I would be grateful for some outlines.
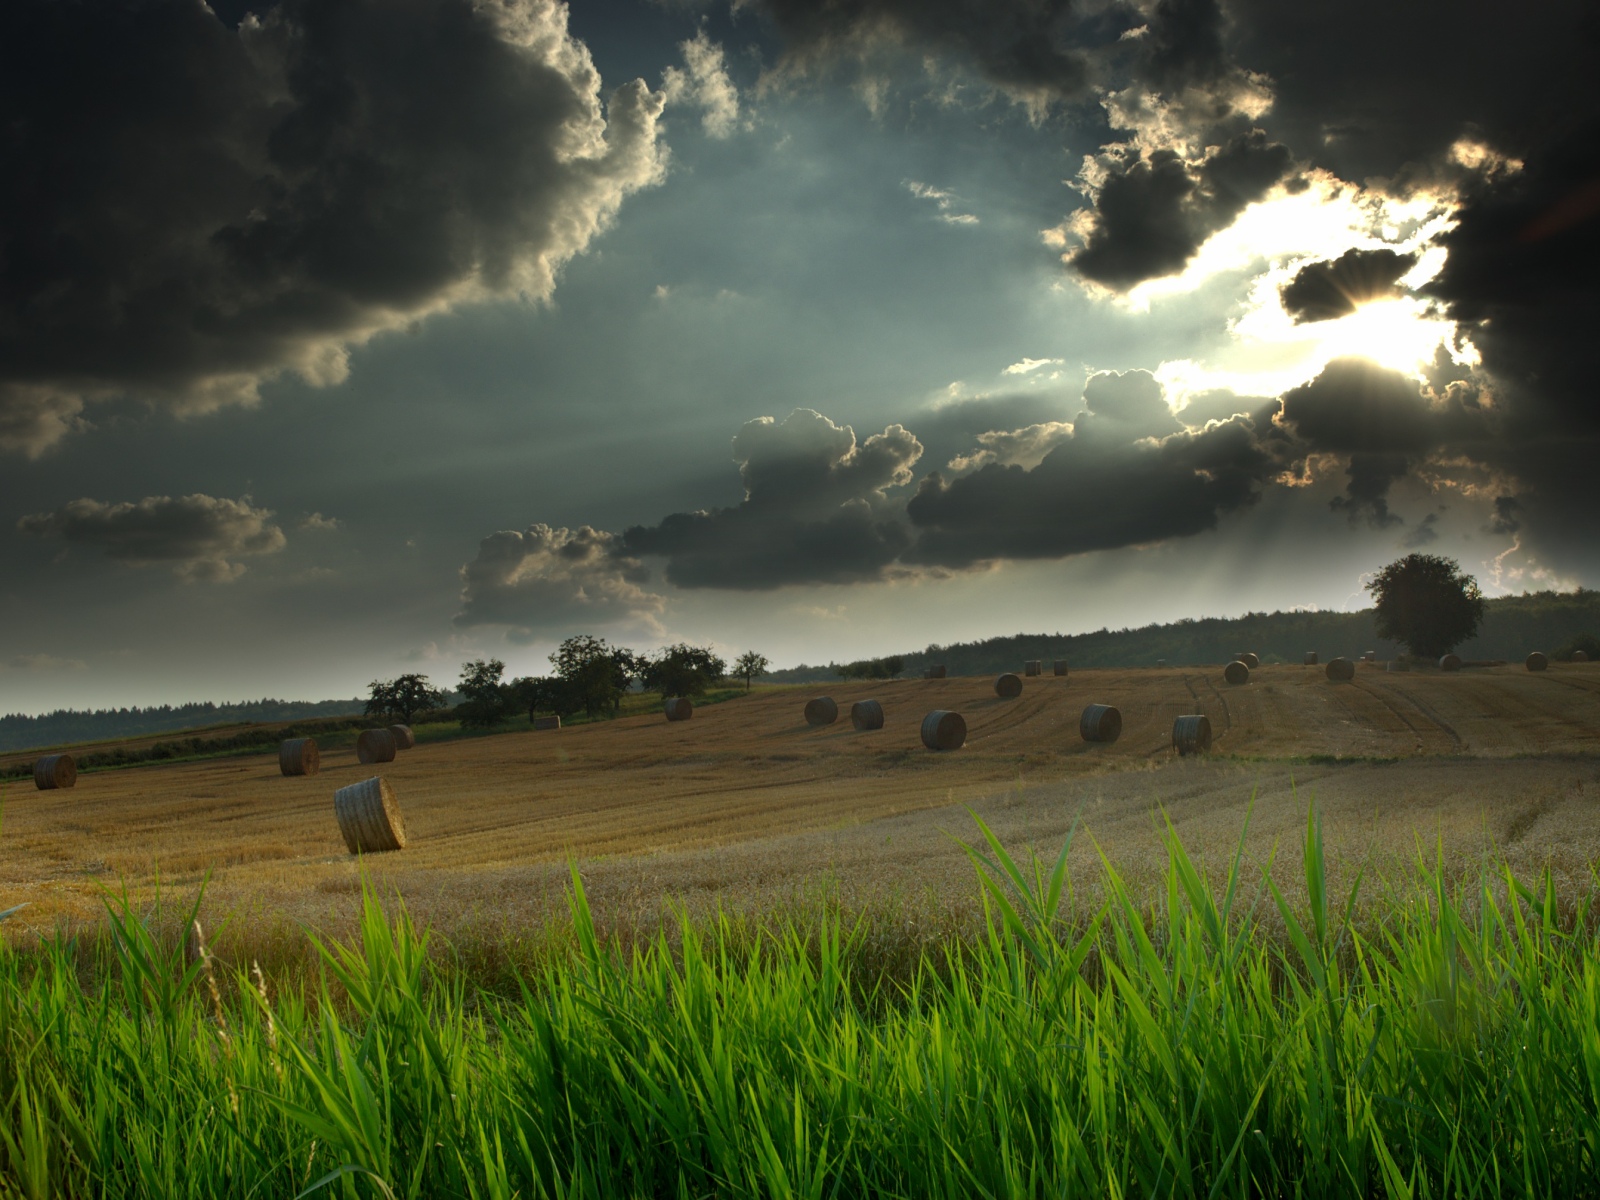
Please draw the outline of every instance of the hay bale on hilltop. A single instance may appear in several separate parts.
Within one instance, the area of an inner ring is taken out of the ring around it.
[[[415,747],[416,741],[414,733],[408,725],[397,724],[389,727],[389,731],[395,740],[397,750],[408,750]]]
[[[1447,653],[1439,659],[1438,664],[1439,669],[1444,672],[1458,672],[1462,666],[1462,659],[1454,653]]]
[[[280,771],[283,776],[315,776],[320,770],[320,754],[315,738],[284,739],[280,744]]]
[[[1260,668],[1260,661],[1259,657],[1256,653],[1246,651],[1241,653],[1236,656],[1236,660],[1242,663],[1250,670],[1255,670]]]
[[[1053,674],[1057,677],[1067,677],[1069,673],[1069,666],[1067,660],[1054,660],[1053,665]]]
[[[368,765],[379,763],[391,762],[396,758],[397,747],[393,734],[387,729],[370,729],[362,731],[358,736],[356,746],[358,762]]]
[[[1013,673],[1004,673],[997,678],[994,685],[994,689],[997,695],[1002,698],[1015,698],[1021,695],[1023,688],[1022,679]]]
[[[838,705],[831,697],[823,696],[810,699],[804,707],[804,716],[808,725],[816,727],[830,725],[838,720]]]
[[[1570,660],[1575,663],[1585,663],[1589,661],[1589,656],[1586,651],[1580,649],[1574,651]]]
[[[1172,732],[1172,743],[1181,756],[1204,753],[1210,749],[1212,741],[1212,728],[1208,716],[1201,714],[1179,715],[1175,720]]]
[[[1225,683],[1236,686],[1248,683],[1250,676],[1250,668],[1243,660],[1234,660],[1226,665],[1223,672]]]
[[[1542,672],[1548,668],[1549,662],[1547,655],[1542,652],[1534,651],[1529,654],[1525,660],[1525,668],[1531,672]]]
[[[873,698],[856,702],[851,707],[850,716],[853,727],[858,731],[865,731],[882,729],[884,724],[884,713],[881,703]]]
[[[1368,650],[1362,654],[1362,661],[1374,664],[1377,660],[1377,652],[1373,650]]]
[[[1335,657],[1326,664],[1325,673],[1327,680],[1335,682],[1349,682],[1353,680],[1355,675],[1355,667],[1351,661],[1342,657]]]
[[[1164,669],[1167,664],[1165,658],[1158,658],[1156,661],[1156,667],[1159,669]]]
[[[374,777],[339,789],[334,796],[336,819],[350,854],[361,854],[394,851],[405,848],[407,836],[394,792],[383,777]]]
[[[946,666],[941,664],[928,667],[927,677],[930,679],[945,679],[947,676],[947,670]]]
[[[924,746],[931,750],[944,751],[959,749],[964,745],[967,731],[965,720],[959,713],[945,710],[934,710],[927,713],[921,724],[920,735]]]
[[[561,726],[561,718],[558,714],[549,716],[535,717],[532,722],[532,728],[536,731],[544,731],[559,730]]]
[[[1304,657],[1304,665],[1309,666],[1315,666],[1319,664],[1319,655],[1317,651],[1306,651]]]
[[[669,722],[676,722],[691,719],[693,712],[693,705],[688,697],[667,697],[664,703],[664,710],[666,718]]]
[[[1024,675],[1030,677],[1037,677],[1042,675],[1042,660],[1030,660],[1025,662],[1024,667]]]
[[[71,754],[58,754],[41,757],[34,763],[34,778],[37,790],[71,789],[75,786],[77,775],[75,760]]]
[[[1122,730],[1122,718],[1120,710],[1112,706],[1097,704],[1091,704],[1084,709],[1080,718],[1080,734],[1084,741],[1108,744],[1117,741]]]

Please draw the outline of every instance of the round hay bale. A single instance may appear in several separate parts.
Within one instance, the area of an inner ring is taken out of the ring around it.
[[[1348,682],[1354,679],[1355,671],[1354,664],[1349,660],[1342,657],[1335,657],[1326,664],[1325,673],[1328,680],[1335,682]]]
[[[804,707],[804,716],[807,724],[814,727],[833,724],[838,719],[838,705],[831,697],[823,696],[810,699]]]
[[[391,762],[395,759],[397,748],[394,736],[388,729],[370,729],[362,731],[358,736],[356,746],[359,763],[369,765],[377,763]]]
[[[921,740],[927,749],[939,751],[960,749],[964,744],[967,730],[965,720],[959,713],[945,710],[933,710],[926,715],[921,724]]]
[[[878,730],[884,727],[884,713],[881,703],[873,698],[856,702],[851,707],[850,716],[853,727],[858,731]]]
[[[1250,670],[1255,670],[1260,668],[1260,660],[1257,654],[1253,652],[1242,652],[1236,656],[1236,660],[1242,663]]]
[[[1377,655],[1376,651],[1368,650],[1361,656],[1363,661],[1371,663],[1375,663],[1377,660]]]
[[[407,840],[403,821],[392,787],[381,777],[374,777],[339,789],[335,793],[335,812],[341,833],[351,855],[394,851],[404,848]]]
[[[1531,672],[1542,672],[1548,668],[1548,656],[1542,652],[1534,651],[1529,654],[1525,660],[1525,668]]]
[[[664,708],[666,719],[671,722],[682,721],[690,719],[693,713],[692,703],[688,697],[669,697],[665,699]]]
[[[283,776],[315,776],[320,770],[320,753],[315,739],[309,738],[288,739],[280,742],[280,771]]]
[[[1161,658],[1156,660],[1156,665],[1158,669],[1163,669],[1167,666],[1165,658]]]
[[[1585,663],[1589,661],[1589,656],[1586,651],[1580,649],[1574,651],[1572,656],[1571,661],[1575,663]]]
[[[559,715],[549,715],[551,716],[535,717],[532,722],[532,728],[536,731],[560,730],[561,726],[561,719]]]
[[[1243,660],[1236,660],[1227,664],[1224,670],[1224,681],[1231,685],[1242,685],[1248,683],[1250,676],[1250,668]]]
[[[389,727],[389,731],[394,738],[397,751],[414,748],[416,741],[414,733],[408,725],[397,724]]]
[[[1199,754],[1209,751],[1212,741],[1212,728],[1208,717],[1202,714],[1179,715],[1174,722],[1172,734],[1173,745],[1181,755]]]
[[[928,677],[931,679],[945,679],[947,676],[947,670],[945,665],[934,665],[929,668],[929,673]]]
[[[1111,705],[1091,704],[1084,709],[1080,719],[1080,735],[1087,742],[1112,743],[1118,739],[1122,730],[1122,717],[1119,710]]]
[[[1013,673],[1004,673],[997,678],[994,685],[994,689],[997,695],[1002,698],[1015,698],[1021,695],[1023,687],[1021,678]]]
[[[1024,675],[1028,677],[1037,677],[1042,675],[1042,664],[1041,660],[1031,660],[1024,663]]]
[[[1462,666],[1462,661],[1460,657],[1453,653],[1448,653],[1440,658],[1438,662],[1439,669],[1444,672],[1455,672],[1460,670]]]
[[[1053,665],[1053,674],[1057,677],[1067,677],[1069,673],[1069,668],[1067,660],[1054,660]]]
[[[1319,656],[1317,651],[1306,651],[1304,657],[1304,665],[1309,666],[1315,666],[1319,664]]]
[[[41,757],[34,763],[34,776],[37,790],[71,789],[75,786],[77,771],[74,758],[69,754],[59,754]]]

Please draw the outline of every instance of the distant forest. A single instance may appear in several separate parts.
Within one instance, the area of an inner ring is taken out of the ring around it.
[[[1103,630],[1081,634],[1020,634],[904,652],[904,675],[918,678],[929,665],[944,664],[951,675],[986,674],[1017,669],[1027,660],[1064,660],[1074,668],[1152,666],[1160,659],[1174,666],[1222,664],[1241,651],[1255,651],[1264,663],[1302,662],[1305,651],[1316,650],[1324,661],[1339,654],[1350,658],[1372,649],[1383,659],[1402,653],[1402,648],[1375,635],[1373,609],[1354,612],[1289,612],[1253,613],[1237,618],[1203,618],[1122,630]],[[1579,634],[1600,634],[1600,591],[1581,590],[1574,592],[1539,592],[1490,600],[1478,636],[1457,650],[1466,659],[1519,661],[1534,649],[1551,652]],[[767,674],[773,682],[820,682],[838,679],[838,663],[824,666],[804,665]]]
[[[60,710],[38,716],[12,715],[0,717],[0,753],[32,748],[143,735],[226,724],[291,721],[306,718],[361,714],[366,700],[288,701],[266,698],[232,704],[196,703],[88,711]]]

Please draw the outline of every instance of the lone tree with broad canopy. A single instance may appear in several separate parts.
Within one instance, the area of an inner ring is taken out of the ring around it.
[[[727,673],[727,664],[710,649],[681,643],[661,649],[646,660],[642,672],[644,687],[665,696],[701,696],[715,682]]]
[[[1475,635],[1487,606],[1474,577],[1462,573],[1456,561],[1445,557],[1414,553],[1385,566],[1365,588],[1374,595],[1377,635],[1405,644],[1414,655],[1426,658],[1438,658]]]
[[[455,707],[455,714],[463,727],[491,728],[505,719],[516,700],[502,680],[505,668],[504,662],[492,658],[488,660],[473,660],[463,665],[458,689],[464,699]]]
[[[559,694],[557,709],[565,709],[561,715],[581,709],[592,717],[607,712],[614,716],[620,711],[621,701],[643,666],[640,656],[627,648],[610,646],[604,639],[590,635],[578,635],[565,639],[549,659],[556,672],[555,692]]]
[[[739,657],[734,664],[732,674],[745,680],[747,694],[750,690],[753,679],[766,673],[771,664],[765,656],[753,651],[748,651]]]
[[[369,698],[365,706],[365,715],[379,717],[397,717],[401,723],[410,725],[415,714],[444,707],[447,697],[443,691],[431,686],[427,676],[410,672],[389,681],[373,680],[370,685]]]

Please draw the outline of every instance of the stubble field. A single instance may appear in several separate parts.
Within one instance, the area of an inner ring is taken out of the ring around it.
[[[969,805],[1010,843],[1053,852],[1075,820],[1083,830],[1073,862],[1088,877],[1101,850],[1134,882],[1157,883],[1167,863],[1159,835],[1163,812],[1206,865],[1219,869],[1236,843],[1254,794],[1247,852],[1261,863],[1299,838],[1309,797],[1316,795],[1337,872],[1365,862],[1381,871],[1438,848],[1462,863],[1493,849],[1516,868],[1551,869],[1563,887],[1588,890],[1600,845],[1600,665],[1556,665],[1539,676],[1511,666],[1446,675],[1361,668],[1353,684],[1332,685],[1318,668],[1262,667],[1245,687],[1227,688],[1216,669],[1089,671],[1027,680],[1021,699],[999,700],[988,677],[760,690],[672,725],[655,715],[543,733],[520,733],[421,745],[380,768],[362,767],[348,750],[326,754],[318,777],[282,778],[273,755],[85,774],[71,792],[7,787],[0,841],[0,907],[29,902],[7,931],[12,937],[98,916],[105,885],[147,896],[156,880],[185,893],[209,870],[208,912],[254,923],[347,927],[359,905],[358,867],[345,851],[331,810],[334,789],[379,772],[395,787],[412,842],[404,852],[366,860],[382,890],[398,889],[416,915],[445,928],[523,928],[563,909],[567,859],[577,858],[599,915],[617,922],[657,920],[670,903],[696,910],[792,903],[825,893],[848,904],[949,905],[973,900],[973,874],[955,837],[970,837]],[[920,747],[918,723],[934,707],[962,711],[970,729],[964,750],[937,755]],[[1169,746],[1174,716],[1205,712],[1217,733],[1210,758],[1178,760]],[[1077,717],[1087,702],[1115,703],[1125,716],[1123,737],[1111,747],[1083,743]],[[803,701],[824,690],[841,704],[840,722],[817,730],[803,723]],[[847,717],[850,702],[878,697],[888,716],[883,731],[856,733]]]

